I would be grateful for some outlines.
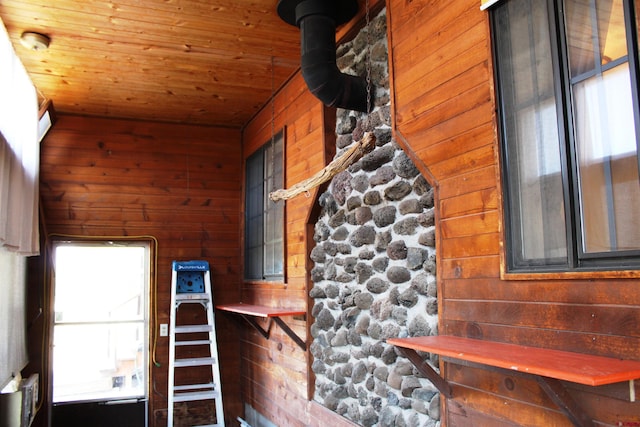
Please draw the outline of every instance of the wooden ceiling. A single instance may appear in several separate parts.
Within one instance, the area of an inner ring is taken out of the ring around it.
[[[284,23],[276,13],[277,0],[38,0],[1,0],[0,14],[18,54],[42,97],[52,100],[57,112],[92,116],[139,119],[233,127],[241,127],[268,101],[272,93],[299,68],[300,37],[298,28]],[[29,51],[20,44],[19,37],[25,30],[47,34],[51,40],[49,49],[42,51]]]

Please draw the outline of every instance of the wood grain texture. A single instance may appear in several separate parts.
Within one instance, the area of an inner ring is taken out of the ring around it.
[[[40,192],[45,220],[49,233],[84,237],[152,235],[158,240],[156,296],[154,322],[169,323],[171,264],[173,260],[206,259],[211,265],[213,295],[216,303],[229,303],[240,299],[240,238],[238,212],[240,208],[240,169],[234,166],[241,163],[240,132],[233,129],[78,117],[61,115],[58,123],[41,146]],[[229,423],[242,413],[242,404],[239,398],[238,363],[239,344],[235,335],[229,332],[232,321],[218,315],[218,337],[225,411]],[[168,356],[168,338],[158,338],[156,356],[160,366],[151,367],[151,382],[160,393],[150,393],[150,422],[162,422],[166,408],[166,397]],[[180,382],[189,378],[175,378]],[[158,326],[152,323],[150,331]]]
[[[498,140],[488,13],[480,11],[475,0],[414,2],[388,0],[387,6],[391,74],[393,131],[399,143],[417,159],[416,165],[435,187],[439,333],[638,361],[638,320],[640,316],[640,293],[633,272],[610,272],[512,275],[504,273],[503,211],[498,158]],[[502,385],[509,377],[444,363],[441,367],[448,379],[455,379],[454,399],[444,399],[443,423],[449,426],[570,425],[554,403],[545,398],[537,399],[541,391],[536,383],[527,383],[527,391],[515,397]],[[604,387],[591,387],[589,391],[573,388],[568,391],[577,400],[587,399],[590,416],[604,425],[637,421],[635,404],[628,402],[628,384],[618,384]],[[614,400],[619,418],[607,410]],[[626,395],[627,403],[619,398]]]

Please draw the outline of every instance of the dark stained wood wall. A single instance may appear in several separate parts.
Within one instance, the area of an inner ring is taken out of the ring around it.
[[[236,301],[240,294],[240,242],[241,166],[240,131],[232,129],[107,119],[93,119],[63,115],[42,144],[41,161],[41,195],[46,226],[49,233],[91,237],[152,235],[158,240],[157,287],[157,323],[169,323],[171,264],[173,260],[203,259],[210,262],[214,297],[219,304]],[[238,379],[239,372],[238,342],[229,319],[217,313],[217,325],[225,409],[228,422],[233,422],[242,412]],[[168,338],[158,338],[156,354],[160,367],[152,366],[150,397],[150,426],[159,427],[166,425]],[[93,305],[99,301],[86,301]]]
[[[503,273],[502,207],[500,191],[497,137],[494,112],[495,106],[488,14],[479,10],[479,0],[437,0],[425,1],[387,0],[392,80],[394,130],[399,142],[409,151],[423,173],[437,189],[437,242],[440,333],[639,360],[640,336],[640,290],[637,272],[514,276]],[[448,426],[560,426],[571,425],[533,381],[477,369],[445,365],[445,375],[454,385],[454,399],[446,402],[443,418]],[[623,425],[640,421],[640,406],[629,402],[629,383],[593,388],[568,385],[573,396],[600,425]]]

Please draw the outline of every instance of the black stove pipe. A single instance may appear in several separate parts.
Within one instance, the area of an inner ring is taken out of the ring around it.
[[[292,24],[291,10],[285,11],[281,6],[293,7],[291,2],[295,2],[295,23],[301,30],[301,69],[302,75],[310,91],[327,106],[335,107],[363,112],[369,112],[373,106],[373,87],[370,88],[371,98],[367,103],[367,81],[363,78],[342,73],[336,65],[336,44],[335,39],[337,22],[342,23],[348,21],[357,11],[357,2],[353,2],[355,6],[355,10],[344,11],[344,6],[335,6],[349,4],[350,2],[323,0],[282,0],[278,6],[278,11],[284,20]]]

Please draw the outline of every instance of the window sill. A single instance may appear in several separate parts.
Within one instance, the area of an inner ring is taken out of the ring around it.
[[[255,280],[254,280],[244,280],[243,282],[244,286],[248,286],[260,288],[279,289],[286,289],[288,285],[286,282],[280,281]]]
[[[560,272],[506,272],[502,266],[500,276],[501,280],[566,280],[589,279],[636,279],[640,278],[640,270],[610,270],[604,271],[600,270],[579,270]]]

